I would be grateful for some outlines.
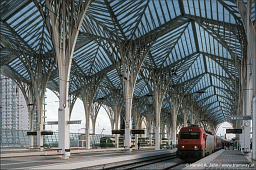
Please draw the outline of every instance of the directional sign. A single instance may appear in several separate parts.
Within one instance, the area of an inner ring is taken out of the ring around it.
[[[242,133],[242,129],[226,129],[226,133],[240,134]]]
[[[58,123],[58,121],[49,121],[48,120],[47,125],[57,125]]]
[[[252,117],[250,116],[235,116],[231,117],[231,120],[252,120]]]
[[[67,121],[67,124],[81,124],[81,120],[73,120],[71,121]]]
[[[131,134],[145,134],[145,130],[141,130],[133,129],[131,130]],[[112,134],[123,134],[121,135],[125,134],[125,130],[123,129],[119,129],[121,130],[112,130]]]
[[[42,130],[41,135],[53,135],[53,132],[51,131],[43,131]]]
[[[132,132],[130,133],[135,134],[145,134],[145,131],[143,130],[134,130],[136,129],[130,131]]]
[[[81,120],[70,120],[72,121],[67,121],[67,124],[81,124]],[[58,123],[58,121],[49,121],[48,120],[47,125],[57,125]]]
[[[28,130],[27,135],[37,135],[37,132],[35,131],[29,131]]]
[[[125,130],[123,129],[119,129],[121,130],[112,130],[112,134],[121,134],[121,135],[125,134]]]

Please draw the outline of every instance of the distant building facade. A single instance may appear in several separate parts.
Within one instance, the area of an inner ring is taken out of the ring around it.
[[[0,115],[1,119],[0,123],[1,131],[1,144],[13,144],[15,147],[15,144],[19,143],[19,137],[20,139],[19,130],[29,130],[29,116],[26,102],[24,97],[20,89],[15,82],[11,79],[1,74],[0,75],[0,92],[1,96],[0,101],[0,108],[1,110]]]

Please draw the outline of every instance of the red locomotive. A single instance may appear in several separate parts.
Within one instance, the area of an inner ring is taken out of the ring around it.
[[[179,158],[181,159],[188,160],[192,160],[190,159],[196,160],[206,156],[212,153],[217,150],[222,148],[221,140],[215,136],[205,132],[204,129],[196,125],[190,125],[192,126],[182,128],[179,133],[178,138],[178,149],[176,153]]]

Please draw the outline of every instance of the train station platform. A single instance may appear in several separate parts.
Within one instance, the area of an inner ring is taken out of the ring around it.
[[[216,152],[198,161],[191,164],[186,164],[186,170],[191,169],[208,169],[206,170],[213,169],[219,169],[223,170],[230,169],[256,169],[256,165],[253,163],[252,163],[249,155],[244,155],[241,151],[237,150],[226,150],[222,149],[222,150]]]
[[[3,149],[3,152],[1,154],[1,169],[79,169],[88,168],[92,166],[102,165],[112,163],[123,161],[131,160],[158,155],[172,153],[176,152],[176,149],[169,149],[155,150],[154,147],[143,147],[139,149],[134,149],[130,152],[129,150],[125,150],[121,148],[92,149],[88,150],[81,148],[75,150],[71,150],[71,154],[70,158],[65,160],[60,158],[61,156],[53,153],[49,153],[46,157],[44,151],[37,151],[29,149],[15,149],[17,148],[9,149]]]
[[[41,156],[53,156],[60,155],[58,151],[60,149],[56,148],[45,148],[42,150],[41,150],[38,148],[1,148],[1,158],[9,158],[22,157]],[[115,151],[119,150],[123,150],[123,148],[110,148],[88,149],[90,150],[81,147],[78,147],[74,148],[70,148],[70,153],[72,154],[83,153],[96,152]],[[152,147],[148,147],[146,148],[150,148]]]

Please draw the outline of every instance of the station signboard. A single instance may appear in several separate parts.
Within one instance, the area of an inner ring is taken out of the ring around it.
[[[131,130],[131,133],[134,134],[145,134],[145,130]]]
[[[28,136],[33,135],[37,135],[37,132],[35,131],[28,131],[27,134]]]
[[[145,130],[141,130],[133,129],[131,130],[131,134],[145,134]],[[121,135],[125,134],[125,130],[123,129],[119,129],[121,130],[112,130],[112,134],[121,134]]]
[[[53,135],[53,132],[51,131],[43,131],[42,130],[41,135]]]
[[[119,129],[121,130],[112,130],[112,134],[121,134],[121,135],[125,134],[125,130],[123,129]]]
[[[226,133],[240,134],[242,133],[242,129],[226,129]]]

